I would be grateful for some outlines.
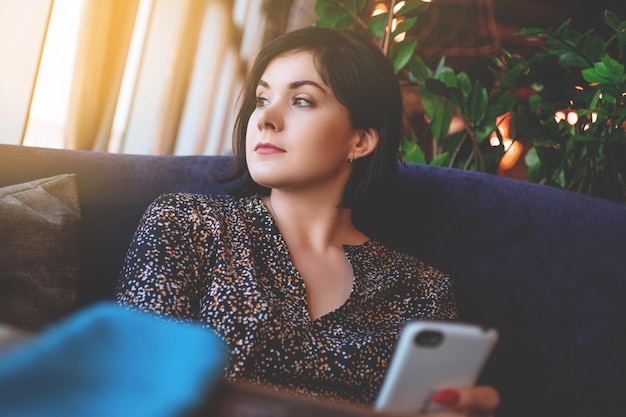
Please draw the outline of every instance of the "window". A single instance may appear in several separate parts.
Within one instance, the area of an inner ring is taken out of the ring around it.
[[[230,146],[236,99],[249,64],[260,48],[266,27],[263,1],[251,0],[88,0],[31,0],[47,3],[51,8],[33,24],[40,26],[40,36],[30,56],[32,69],[31,77],[19,94],[24,99],[22,114],[11,117],[18,128],[13,142],[31,146],[84,149],[127,153],[226,154],[231,152]],[[32,7],[21,6],[20,14],[32,14]],[[0,32],[6,39],[14,39],[15,29],[7,33]],[[0,126],[0,138],[6,137],[5,127]]]
[[[58,148],[64,148],[64,132],[66,121],[70,87],[73,75],[74,59],[78,37],[79,24],[84,0],[55,0],[53,6],[36,82],[23,144],[27,145]]]

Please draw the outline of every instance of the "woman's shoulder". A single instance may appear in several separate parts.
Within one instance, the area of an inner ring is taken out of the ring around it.
[[[386,267],[390,269],[409,274],[414,273],[418,275],[422,278],[430,278],[438,280],[445,279],[449,279],[448,275],[434,266],[428,264],[414,256],[406,252],[394,248],[382,242],[372,238],[363,248],[368,258],[377,263],[382,267]]]
[[[455,317],[454,298],[452,289],[453,285],[451,276],[409,254],[393,248],[376,240],[371,240],[357,250],[356,267],[358,279],[359,292],[374,298],[379,301],[384,300],[389,303],[390,308],[404,318],[450,318]]]
[[[243,216],[246,212],[250,211],[250,206],[254,206],[255,197],[236,198],[229,195],[182,193],[168,193],[161,195],[155,199],[146,211],[145,217],[165,221],[167,220],[188,223],[229,223]]]
[[[152,204],[152,206],[160,207],[204,212],[205,211],[230,213],[234,209],[238,209],[245,208],[251,204],[257,197],[250,197],[236,198],[230,195],[222,194],[206,194],[184,193],[167,193],[159,196]]]

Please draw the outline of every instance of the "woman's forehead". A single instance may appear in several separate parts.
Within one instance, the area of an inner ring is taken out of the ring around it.
[[[311,80],[328,87],[321,75],[316,64],[316,58],[314,53],[310,51],[292,51],[277,56],[270,61],[261,75],[259,83],[264,82],[270,84],[273,82],[289,83],[307,80]]]

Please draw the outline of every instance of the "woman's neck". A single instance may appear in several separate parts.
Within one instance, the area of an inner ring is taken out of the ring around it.
[[[322,251],[329,247],[347,244],[355,245],[364,243],[368,238],[356,229],[352,222],[350,209],[339,206],[340,199],[322,195],[306,195],[272,190],[269,196],[263,197],[263,201],[286,241],[305,246],[313,250]]]

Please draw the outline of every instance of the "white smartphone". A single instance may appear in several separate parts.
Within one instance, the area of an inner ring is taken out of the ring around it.
[[[498,332],[494,329],[486,329],[477,325],[454,322],[422,321],[410,321],[404,326],[375,405],[375,411],[395,413],[421,413],[443,411],[442,407],[430,400],[432,394],[437,390],[454,387],[474,385],[498,339]]]

